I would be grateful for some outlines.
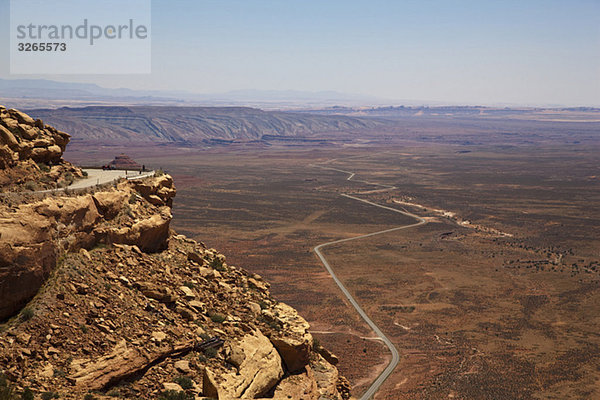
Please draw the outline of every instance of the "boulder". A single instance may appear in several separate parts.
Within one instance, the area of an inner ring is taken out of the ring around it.
[[[0,125],[0,144],[4,144],[8,146],[11,150],[18,150],[19,147],[19,143],[13,133],[6,128],[4,126]]]
[[[288,376],[279,383],[275,389],[273,397],[274,400],[287,400],[291,399],[298,400],[315,400],[319,399],[319,393],[314,375],[310,367],[306,366],[304,371],[298,374]]]
[[[272,332],[270,337],[271,341],[281,356],[288,371],[293,372],[300,370],[309,363],[313,342],[313,338],[309,331],[310,325],[298,314],[296,310],[284,303],[278,303],[273,309],[272,313],[264,310],[265,317],[272,319],[281,326],[281,330]]]
[[[129,194],[125,191],[110,191],[108,192],[98,192],[93,195],[93,199],[97,208],[101,214],[107,218],[111,219],[115,217],[123,208],[128,199]]]
[[[225,370],[217,372],[206,367],[203,383],[205,395],[222,399],[231,399],[235,398],[250,399],[260,397],[268,393],[279,381],[283,375],[281,358],[270,342],[260,331],[256,330],[250,334],[245,335],[241,340],[234,341],[229,345],[227,350],[228,356],[226,360],[236,368],[235,372]]]
[[[18,110],[14,109],[9,109],[8,111],[9,115],[10,115],[20,123],[32,126],[35,124],[35,120],[28,115]]]

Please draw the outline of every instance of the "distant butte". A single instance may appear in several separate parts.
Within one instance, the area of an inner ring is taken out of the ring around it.
[[[109,163],[109,167],[116,169],[135,170],[140,169],[143,167],[133,160],[127,155],[122,153],[114,158],[114,160]]]

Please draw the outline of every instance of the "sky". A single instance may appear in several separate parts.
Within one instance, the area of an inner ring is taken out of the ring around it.
[[[152,74],[111,75],[10,75],[9,70],[9,0],[0,0],[0,72],[0,78],[40,78],[72,82],[96,83],[109,88],[125,87],[134,89],[185,90],[200,93],[216,93],[246,89],[275,90],[332,91],[366,95],[396,101],[406,100],[455,104],[600,106],[600,0],[438,1],[369,0],[152,0]]]

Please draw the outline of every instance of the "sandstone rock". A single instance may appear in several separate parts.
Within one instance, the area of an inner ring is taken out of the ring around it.
[[[38,130],[32,126],[27,125],[20,123],[22,124],[18,124],[17,128],[19,133],[21,137],[27,140],[32,140],[37,139],[38,135]],[[47,146],[53,145],[55,143],[48,141],[48,145]]]
[[[124,207],[128,199],[128,195],[127,191],[112,191],[108,192],[97,192],[92,196],[97,208],[101,214],[107,218],[111,219],[119,213]]]
[[[0,126],[0,143],[3,144],[7,145],[11,150],[15,150],[15,151],[19,149],[19,143],[13,133],[8,130],[8,129],[1,125]]]
[[[318,346],[317,351],[326,360],[331,364],[336,366],[339,362],[339,358],[333,353],[324,347],[322,346]]]
[[[151,334],[153,340],[160,343],[161,342],[166,339],[167,335],[164,332],[156,331]]]
[[[261,308],[259,304],[252,302],[248,302],[247,306],[250,311],[255,315],[260,315],[261,313]]]
[[[183,391],[183,388],[179,385],[175,383],[170,382],[167,382],[163,383],[163,389],[166,391],[170,391],[168,390],[179,392]]]
[[[205,262],[204,258],[198,253],[194,251],[190,252],[188,252],[187,256],[188,260],[193,261],[201,266],[206,263]]]
[[[19,123],[29,125],[33,125],[35,124],[35,120],[28,115],[18,110],[14,109],[9,109],[8,112],[12,117],[16,119]]]
[[[299,400],[315,400],[319,399],[319,393],[312,369],[308,366],[306,366],[305,370],[301,373],[289,376],[283,379],[277,386],[274,392],[273,399],[278,400],[286,400],[290,399]]]
[[[147,282],[138,282],[137,285],[138,289],[147,297],[157,300],[164,303],[171,303],[176,302],[177,298],[171,289],[167,287],[159,287],[153,283]]]
[[[187,303],[188,306],[194,309],[199,312],[204,313],[206,310],[205,304],[196,300],[192,300]]]
[[[189,287],[185,286],[180,286],[179,289],[184,295],[184,298],[188,300],[192,300],[195,298],[195,294],[193,292]]]
[[[113,243],[118,243],[136,245],[144,252],[154,252],[162,250],[166,248],[169,235],[169,226],[172,216],[169,209],[165,207],[160,214],[156,214],[149,217],[136,223],[130,228],[110,229],[107,231],[101,230],[97,230],[98,236],[106,236],[109,241]]]
[[[77,371],[69,376],[69,380],[78,388],[85,388],[89,390],[97,390],[105,388],[108,384],[118,382],[123,379],[144,370],[155,363],[168,357],[180,356],[188,352],[194,348],[194,345],[190,343],[184,343],[162,351],[154,353],[149,353],[138,348],[128,346],[124,338],[116,345],[110,353],[93,360],[73,360],[72,367]]]
[[[62,156],[62,151],[60,147],[56,145],[53,145],[47,148],[34,148],[32,149],[29,157],[34,161],[40,163],[58,163]]]
[[[216,373],[206,367],[203,386],[203,394],[210,396],[215,396],[221,399],[230,399],[234,398],[251,399],[263,396],[275,386],[283,375],[281,359],[271,343],[260,331],[256,330],[251,334],[246,335],[240,341],[235,341],[229,345],[229,351],[228,362],[236,367],[238,373],[226,371]]]
[[[337,369],[326,361],[322,356],[318,355],[316,360],[311,363],[311,367],[314,373],[320,398],[332,399],[333,400],[342,400],[341,396],[337,389],[339,374]]]
[[[270,338],[273,344],[283,359],[288,371],[292,372],[300,370],[309,363],[313,341],[312,335],[309,333],[310,325],[299,315],[295,309],[283,303],[278,303],[274,308],[274,313],[273,317],[282,327],[281,331],[273,332]]]
[[[190,370],[189,361],[185,360],[179,360],[174,363],[174,367],[180,372],[182,373],[186,373],[190,372]]]

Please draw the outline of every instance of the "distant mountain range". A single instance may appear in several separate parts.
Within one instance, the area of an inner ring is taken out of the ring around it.
[[[368,104],[386,104],[390,103],[374,97],[330,91],[313,92],[292,90],[239,90],[223,93],[203,94],[181,91],[136,90],[124,88],[112,89],[88,83],[73,83],[39,79],[0,79],[0,98],[40,100],[38,103],[19,103],[13,106],[24,106],[29,107],[33,104],[40,106],[70,105],[93,105],[105,103],[117,104],[154,105],[208,105],[212,106],[227,105],[247,105],[257,107],[275,107],[279,108],[305,106],[311,106],[315,107],[339,105],[352,106]],[[64,103],[53,103],[58,100]]]

